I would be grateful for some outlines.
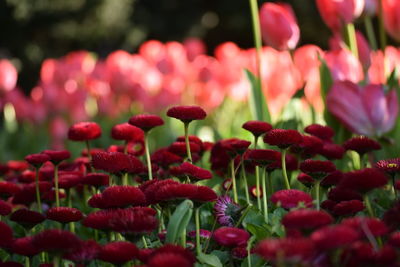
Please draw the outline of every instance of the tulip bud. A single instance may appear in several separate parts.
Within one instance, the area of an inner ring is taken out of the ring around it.
[[[17,71],[13,65],[7,60],[0,60],[0,91],[4,92],[9,91],[10,91],[15,88],[17,80]]]
[[[398,0],[382,0],[382,4],[384,25],[386,30],[391,37],[399,41],[400,39],[400,23],[398,22],[400,19],[400,1]]]

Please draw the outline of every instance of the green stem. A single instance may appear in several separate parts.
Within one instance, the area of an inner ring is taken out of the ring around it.
[[[257,149],[258,140],[259,136],[255,136],[254,139],[254,148]]]
[[[266,174],[267,191],[267,195],[269,198],[272,194],[273,192],[272,179],[271,174],[272,173],[268,172]]]
[[[258,79],[257,80],[260,89],[261,87],[262,89],[261,84],[261,54],[262,45],[261,34],[260,23],[258,5],[257,0],[249,0],[250,4],[252,23],[254,42],[256,50],[256,65],[257,75]]]
[[[238,199],[236,183],[235,173],[234,164],[234,159],[232,159],[230,163],[231,167],[232,184],[233,190],[234,202],[238,203]]]
[[[58,176],[58,165],[57,163],[54,167],[54,175],[55,189],[56,205],[56,207],[59,207],[60,206],[59,193]]]
[[[127,141],[125,141],[124,148],[124,154],[128,154],[128,148],[129,142]]]
[[[181,237],[181,246],[184,248],[186,248],[186,229],[183,229]]]
[[[91,152],[89,140],[87,140],[85,141],[86,145],[86,146],[88,158],[91,164],[92,161],[92,156],[90,150]],[[89,168],[89,173],[92,172],[92,165],[90,164],[87,165],[89,165],[88,170]]]
[[[317,210],[320,210],[320,182],[318,179],[315,183],[315,190],[316,200],[317,206]]]
[[[145,236],[142,235],[142,242],[145,249],[149,248],[148,247],[147,242]]]
[[[365,194],[364,199],[365,204],[368,212],[370,216],[371,217],[375,217],[375,215],[370,202],[369,198],[367,194]]]
[[[242,222],[250,210],[251,210],[252,206],[253,205],[248,205],[244,211],[242,212],[241,216],[237,222],[235,226],[235,227],[239,227],[239,226]]]
[[[124,173],[123,177],[122,178],[122,183],[124,186],[128,185],[128,173]]]
[[[195,209],[195,215],[196,233],[196,252],[198,256],[201,254],[202,248],[201,250],[200,237],[200,209],[199,207]]]
[[[188,130],[189,126],[189,123],[184,123],[184,127],[185,141],[187,153],[188,159],[190,163],[192,163],[192,159],[190,147],[189,136],[189,128]]]
[[[256,179],[256,189],[257,205],[258,208],[261,212],[261,206],[260,189],[260,184],[259,167],[257,166],[255,167]],[[263,193],[264,195],[264,192]]]
[[[395,200],[399,199],[398,198],[397,191],[395,188],[395,174],[393,174],[391,175],[392,181],[392,193],[393,195]]]
[[[41,213],[42,213],[41,197],[40,195],[39,178],[39,171],[37,167],[35,170],[35,175],[36,191],[36,199],[38,207],[38,212]]]
[[[365,16],[364,18],[364,22],[365,28],[367,35],[367,37],[371,46],[373,50],[376,50],[377,48],[377,43],[375,33],[373,27],[372,21],[370,16]]]
[[[245,188],[245,192],[246,200],[249,206],[251,204],[250,200],[249,191],[247,180],[245,169],[243,162],[242,160],[241,173],[241,174],[243,182]]]
[[[31,258],[27,256],[25,258],[25,267],[30,267],[31,265]]]
[[[288,179],[286,167],[286,155],[287,149],[283,149],[281,155],[282,172],[283,173],[284,181],[286,189],[290,189],[289,179]]]
[[[382,4],[383,1],[379,1],[379,35],[381,50],[384,51],[386,47],[387,42],[385,29],[384,24],[383,2]]]
[[[57,255],[56,254],[53,258],[53,266],[55,267],[59,267],[60,263],[60,257]]]
[[[356,58],[358,59],[358,52],[356,36],[354,24],[350,23],[346,25],[346,33],[349,46],[352,53],[355,57]]]
[[[148,143],[148,134],[146,131],[144,135],[144,140],[145,148],[146,158],[148,170],[148,174],[149,180],[151,180],[153,179],[152,174],[152,168],[151,164],[150,153]]]
[[[262,175],[261,176],[262,187],[263,195],[263,210],[264,218],[266,223],[269,223],[268,212],[268,205],[266,189],[266,171],[264,166],[263,168],[261,168]]]

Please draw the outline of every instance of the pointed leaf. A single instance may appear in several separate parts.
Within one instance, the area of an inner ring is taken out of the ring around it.
[[[247,69],[245,69],[245,72],[251,86],[249,101],[251,113],[254,120],[257,120],[270,122],[272,120],[271,119],[267,104],[265,99],[266,99],[261,87],[261,83],[258,77],[257,77],[251,72]]]

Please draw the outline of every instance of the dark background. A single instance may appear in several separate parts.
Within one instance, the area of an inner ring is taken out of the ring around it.
[[[89,0],[0,0],[0,25],[1,29],[0,48],[0,58],[11,58],[19,70],[19,77],[18,84],[27,92],[37,83],[40,66],[43,60],[50,57],[57,58],[62,56],[71,51],[84,49],[95,52],[99,57],[103,58],[116,49],[123,49],[134,53],[143,41],[151,39],[156,39],[164,42],[173,40],[182,41],[188,37],[197,37],[204,40],[208,48],[208,53],[212,54],[214,49],[218,44],[228,41],[233,41],[243,48],[252,47],[252,34],[249,1],[243,0]],[[313,43],[325,48],[330,33],[319,17],[314,0],[302,1],[285,1],[290,3],[294,9],[301,29],[301,40],[300,44]],[[266,1],[258,1],[260,5]]]

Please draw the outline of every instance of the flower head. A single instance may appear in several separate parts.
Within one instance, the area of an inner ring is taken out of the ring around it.
[[[265,134],[264,138],[264,142],[270,144],[268,145],[277,146],[282,149],[288,148],[292,145],[299,144],[302,142],[302,137],[300,133],[298,131],[290,129],[286,130],[287,129],[273,129],[271,130]]]
[[[296,207],[301,203],[302,203],[307,207],[313,206],[312,205],[312,197],[308,194],[302,191],[295,189],[288,189],[284,190],[280,190],[274,193],[271,197],[271,201],[276,205],[280,204],[283,208],[288,209],[294,208]]]
[[[138,249],[135,244],[125,241],[115,241],[117,242],[112,242],[105,245],[101,248],[99,253],[98,258],[103,261],[108,262],[115,264],[121,265],[137,257],[138,251]]]
[[[242,125],[242,128],[250,132],[256,137],[257,137],[267,132],[272,129],[272,125],[266,122],[260,121],[248,121]]]
[[[33,247],[32,241],[33,237],[31,236],[28,236],[20,238],[14,240],[12,244],[11,249],[13,252],[14,253],[25,256],[31,257],[40,253],[40,250],[34,246]]]
[[[64,253],[69,251],[73,249],[78,246],[79,246],[80,242],[79,238],[74,234],[68,231],[61,230],[55,229],[48,229],[50,230],[45,230],[33,236],[32,243],[33,245],[42,251],[52,252],[57,253]]]
[[[249,160],[254,162],[255,164],[260,165],[267,165],[273,162],[278,161],[279,161],[281,157],[281,153],[278,151],[273,150],[269,149],[249,149],[244,155],[245,160]]]
[[[49,156],[50,157],[50,161],[54,164],[58,164],[62,161],[67,159],[71,157],[71,153],[67,150],[45,150],[41,153],[43,153]]]
[[[161,117],[157,116],[158,115],[144,114],[139,114],[141,115],[136,115],[130,118],[128,123],[139,128],[146,132],[154,128],[155,127],[160,126],[164,124],[164,122]]]
[[[308,209],[300,209],[291,211],[285,215],[282,219],[281,223],[287,228],[296,229],[315,229],[332,223],[333,219],[331,215],[323,211],[314,210]]]
[[[221,227],[214,231],[213,236],[213,238],[219,245],[229,247],[234,247],[239,246],[246,245],[249,238],[250,238],[250,234],[244,230],[239,228],[231,227]]]
[[[0,221],[0,237],[1,235],[0,242],[0,247],[4,248],[9,246],[12,242],[13,238],[13,233],[12,228],[5,223]]]
[[[395,159],[390,159],[382,160],[378,161],[375,165],[375,167],[391,175],[395,174],[396,172],[400,172],[400,158],[393,158]]]
[[[70,127],[68,133],[68,137],[70,140],[77,141],[84,141],[96,139],[100,137],[101,135],[101,129],[99,125],[97,123],[93,122],[78,122],[80,123],[76,123]]]
[[[220,225],[224,226],[228,226],[232,227],[237,219],[239,219],[240,213],[240,206],[232,201],[232,199],[228,196],[219,196],[214,206],[214,213],[217,221]]]
[[[338,203],[334,206],[332,211],[334,215],[341,216],[351,216],[365,209],[365,207],[362,201],[358,200],[350,200],[346,201],[342,201]]]
[[[0,216],[6,216],[10,214],[12,210],[12,205],[7,202],[0,199]]]
[[[346,141],[343,145],[343,147],[347,150],[351,150],[355,151],[361,155],[374,150],[378,150],[382,148],[381,147],[379,143],[374,140],[364,136],[360,136],[358,137],[354,137]]]
[[[111,137],[116,140],[133,141],[142,141],[144,138],[144,131],[139,128],[128,123],[121,123],[123,124],[118,124],[114,126],[111,130]]]
[[[79,210],[75,208],[65,207],[53,207],[48,210],[46,215],[49,220],[57,221],[61,223],[65,223],[74,222],[80,221],[83,217],[83,214]]]
[[[207,114],[206,113],[201,107],[197,106],[176,106],[171,108],[167,110],[167,116],[175,118],[180,120],[185,123],[189,123],[193,120],[204,120]]]
[[[342,247],[347,246],[355,241],[359,239],[359,234],[352,228],[348,226],[342,225],[336,225],[332,226],[327,226],[319,229],[313,232],[311,236],[311,240],[315,242],[316,248],[323,251],[334,249]]]
[[[139,188],[132,186],[112,186],[107,188],[100,194],[95,195],[89,200],[91,205],[94,207],[105,209],[110,208],[125,207],[129,205],[136,206],[142,205],[146,203],[146,199],[144,194]]]
[[[101,249],[101,247],[96,241],[92,240],[88,240],[86,241],[80,241],[80,244],[76,247],[71,250],[67,253],[63,255],[63,258],[70,260],[76,263],[88,263],[92,260],[96,259]]]
[[[325,177],[330,173],[334,172],[336,169],[335,165],[330,161],[326,161],[316,160],[307,159],[300,164],[300,170],[316,179],[321,179]]]
[[[110,226],[113,231],[129,234],[149,233],[153,231],[157,228],[158,224],[156,217],[156,212],[154,209],[146,207],[132,207],[134,208],[122,209],[118,209],[113,212],[113,217],[109,221]]]
[[[344,178],[340,181],[339,186],[350,189],[355,190],[361,193],[366,193],[376,188],[382,187],[389,181],[383,172],[377,169],[371,168],[367,168],[361,170],[345,173]]]
[[[26,161],[30,164],[36,167],[38,167],[45,163],[46,162],[50,160],[50,158],[47,154],[39,153],[37,154],[32,154],[28,155],[25,157],[25,161]]]
[[[334,131],[331,127],[318,124],[312,124],[305,127],[304,131],[309,134],[317,137],[325,141],[331,141],[334,135]]]
[[[40,213],[26,209],[19,209],[11,214],[10,216],[10,220],[16,222],[21,225],[27,228],[31,228],[38,224],[42,223],[45,219],[45,216]]]

